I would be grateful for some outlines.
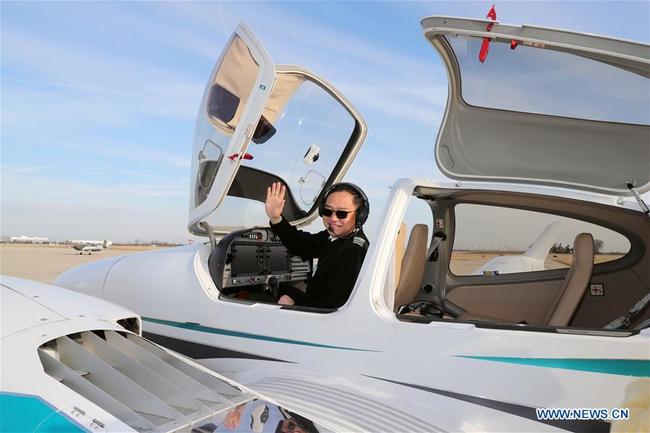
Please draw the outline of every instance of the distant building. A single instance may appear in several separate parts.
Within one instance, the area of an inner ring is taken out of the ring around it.
[[[39,244],[46,243],[48,242],[48,238],[44,237],[35,237],[31,236],[21,235],[22,236],[14,237],[10,237],[9,242],[12,243],[35,243]]]

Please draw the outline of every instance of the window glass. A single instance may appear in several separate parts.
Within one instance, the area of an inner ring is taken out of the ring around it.
[[[399,269],[401,259],[407,246],[412,230],[415,225],[427,225],[427,249],[433,233],[432,230],[432,221],[433,223],[432,210],[426,201],[415,197],[412,197],[408,205],[400,230],[403,241],[397,243],[396,257],[400,258],[397,265]]]
[[[413,228],[417,225],[424,225],[427,227],[425,235],[420,228],[417,232],[426,236],[426,245],[425,252],[429,247],[430,241],[432,234],[432,227],[433,223],[432,210],[426,201],[415,197],[411,197],[396,240],[393,253],[393,259],[387,273],[384,293],[386,305],[390,308],[395,308],[395,292],[404,271],[403,266],[403,261]],[[401,304],[410,302],[414,299],[402,299],[397,302]],[[425,260],[425,253],[423,252],[420,258],[424,263]]]
[[[213,120],[218,124],[232,131],[236,127],[250,96],[251,92],[259,74],[259,67],[244,41],[236,35],[224,55],[215,77],[215,82],[211,90],[208,102],[208,110]]]
[[[410,200],[403,220],[406,227],[406,239],[408,242],[408,237],[411,230],[415,224],[423,224],[427,226],[428,230],[428,244],[433,232],[432,229],[433,220],[432,211],[427,201],[413,196]]]
[[[540,271],[570,267],[572,262],[573,242],[577,234],[585,232],[593,234],[595,247],[595,264],[616,260],[625,255],[630,249],[630,243],[625,237],[618,233],[600,226],[574,219],[532,211],[492,206],[469,204],[460,204],[455,207],[455,235],[450,270],[454,275],[484,275]]]
[[[477,59],[483,39],[457,36],[448,39],[456,55],[460,67],[462,97],[468,104],[483,107],[586,119],[649,125],[650,121],[650,80],[644,77],[608,64],[558,51],[521,45],[512,50],[509,43],[491,41],[488,56],[483,64]]]
[[[269,99],[281,109],[271,117],[276,132],[269,140],[261,144],[250,143],[247,151],[253,158],[242,161],[242,166],[246,166],[274,174],[284,180],[289,187],[297,205],[302,211],[307,212],[313,207],[322,187],[337,164],[355,128],[355,120],[342,105],[321,87],[309,81],[303,81],[290,95],[288,102],[277,104],[276,88]],[[220,226],[265,225],[269,222],[262,202],[253,200],[227,196],[214,215],[214,222]]]
[[[202,150],[202,158],[199,168],[199,175],[195,186],[196,202],[197,207],[205,201],[212,187],[219,168],[223,160],[223,152],[227,147],[244,109],[259,74],[259,66],[253,58],[248,48],[241,38],[235,36],[225,52],[216,74],[207,102],[207,110],[213,123],[216,127]]]

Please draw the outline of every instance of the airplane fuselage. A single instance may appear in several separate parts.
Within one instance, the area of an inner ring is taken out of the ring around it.
[[[356,431],[377,431],[382,424],[389,431],[458,431],[473,430],[526,431],[553,430],[554,426],[576,431],[573,424],[554,424],[536,419],[536,408],[594,407],[619,408],[626,402],[626,387],[638,380],[647,380],[649,330],[639,333],[599,330],[563,330],[513,324],[473,323],[443,318],[430,319],[420,316],[396,315],[385,301],[385,284],[400,211],[405,207],[415,183],[405,181],[393,187],[393,199],[388,208],[380,234],[369,252],[350,300],[338,311],[327,313],[288,308],[273,304],[243,302],[221,295],[210,274],[208,262],[212,247],[207,243],[107,259],[62,275],[56,283],[125,305],[141,314],[146,337],[194,358],[200,362],[284,403],[296,405],[318,420],[323,410],[336,414],[337,428]],[[610,428],[607,422],[594,423],[596,431]]]

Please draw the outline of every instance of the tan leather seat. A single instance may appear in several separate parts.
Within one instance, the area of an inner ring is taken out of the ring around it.
[[[594,243],[592,235],[588,233],[581,233],[576,236],[573,246],[573,257],[571,266],[565,277],[561,288],[557,293],[553,301],[549,306],[541,325],[556,326],[568,326],[570,323],[585,293],[590,281],[593,268],[594,256]],[[489,321],[504,322],[503,320],[491,317],[477,315],[467,312],[463,312],[456,319],[463,320]]]
[[[585,294],[590,281],[593,268],[594,258],[594,243],[592,235],[588,233],[579,233],[574,240],[573,253],[573,259],[572,264],[564,280],[563,287],[558,293],[547,311],[543,323],[552,326],[568,326]]]
[[[394,307],[396,313],[400,306],[413,302],[421,286],[424,275],[427,244],[428,238],[428,226],[424,224],[416,224],[412,228],[404,255],[401,262],[401,270],[395,294]]]

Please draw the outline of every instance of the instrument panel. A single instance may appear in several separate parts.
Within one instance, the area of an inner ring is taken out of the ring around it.
[[[234,232],[221,239],[209,259],[209,267],[212,278],[219,290],[228,292],[240,288],[259,285],[264,287],[272,277],[275,283],[284,283],[305,281],[310,277],[312,268],[311,260],[305,261],[298,257],[290,254],[277,236],[269,228],[256,228],[252,229]]]

